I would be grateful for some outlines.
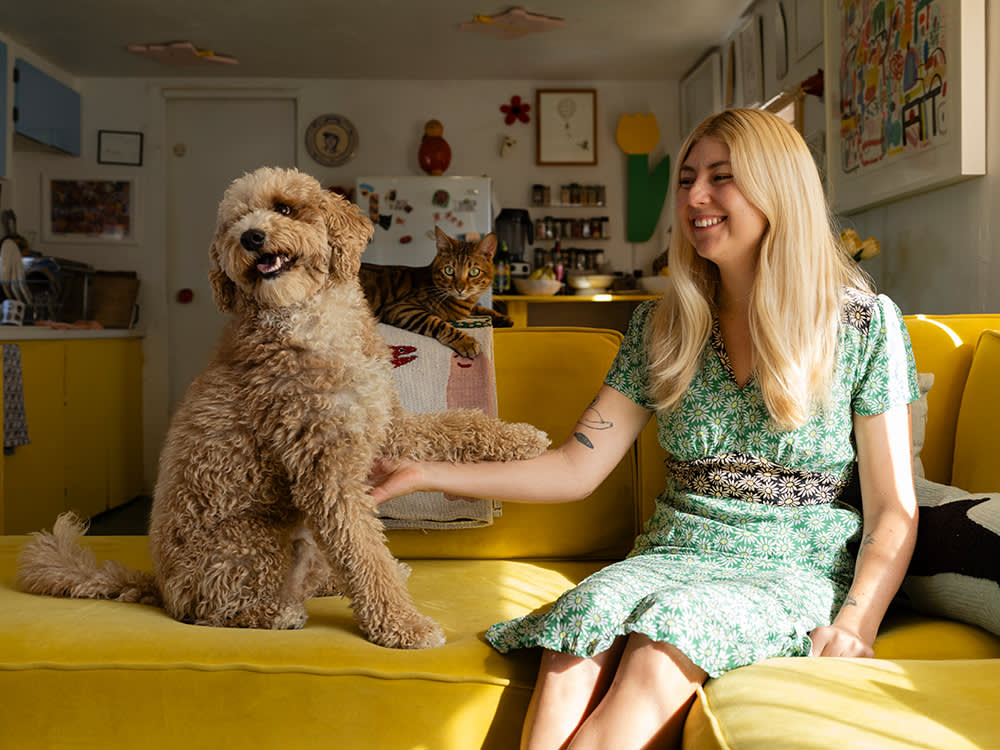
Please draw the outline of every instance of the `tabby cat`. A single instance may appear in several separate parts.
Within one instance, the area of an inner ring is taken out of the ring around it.
[[[363,263],[360,272],[360,281],[369,305],[378,321],[436,339],[461,355],[470,358],[480,354],[476,340],[450,323],[474,315],[488,315],[496,328],[512,326],[511,318],[476,303],[479,297],[491,287],[494,273],[493,259],[497,246],[497,236],[491,232],[477,242],[456,240],[435,227],[437,254],[429,265],[420,267],[390,266]]]

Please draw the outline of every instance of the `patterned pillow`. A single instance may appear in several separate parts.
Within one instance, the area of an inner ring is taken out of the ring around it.
[[[915,552],[901,590],[901,599],[916,610],[973,624],[1000,635],[1000,494],[986,493],[968,493],[960,489],[931,482],[918,477],[915,484],[920,513],[918,535]]]

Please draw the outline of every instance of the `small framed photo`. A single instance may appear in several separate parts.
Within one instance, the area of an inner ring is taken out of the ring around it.
[[[46,242],[136,244],[139,238],[138,196],[137,181],[131,178],[93,179],[59,178],[42,175],[42,205],[41,226],[43,238]]]
[[[597,94],[595,89],[538,89],[536,95],[537,165],[596,165],[598,157],[596,135],[596,104]]]
[[[98,130],[98,163],[103,164],[134,166],[141,166],[143,157],[143,132],[108,130]]]

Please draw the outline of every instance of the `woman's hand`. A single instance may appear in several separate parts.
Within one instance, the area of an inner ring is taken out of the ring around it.
[[[857,634],[836,625],[816,627],[809,635],[812,642],[812,656],[853,657],[871,658],[875,655],[872,647],[868,644]]]
[[[423,466],[417,462],[379,458],[375,462],[368,476],[368,482],[371,486],[369,493],[375,506],[392,499],[416,491],[425,489],[426,478]]]

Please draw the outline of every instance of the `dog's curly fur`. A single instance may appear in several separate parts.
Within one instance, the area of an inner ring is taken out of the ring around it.
[[[234,314],[208,367],[194,380],[171,423],[161,457],[150,528],[153,575],[131,571],[113,562],[98,569],[91,554],[73,542],[85,530],[74,517],[60,516],[51,533],[38,534],[22,553],[19,578],[22,589],[43,594],[159,602],[179,621],[226,627],[295,628],[304,625],[306,598],[336,589],[350,596],[357,623],[371,641],[388,647],[419,648],[443,644],[440,626],[417,611],[406,588],[404,571],[388,550],[382,528],[368,501],[366,479],[377,455],[457,461],[516,459],[540,454],[549,441],[531,425],[504,423],[473,409],[414,415],[401,410],[392,380],[388,346],[378,336],[357,278],[361,254],[372,234],[372,225],[356,207],[296,170],[264,168],[234,181],[220,204],[216,234],[210,250],[212,286],[219,308]]]

